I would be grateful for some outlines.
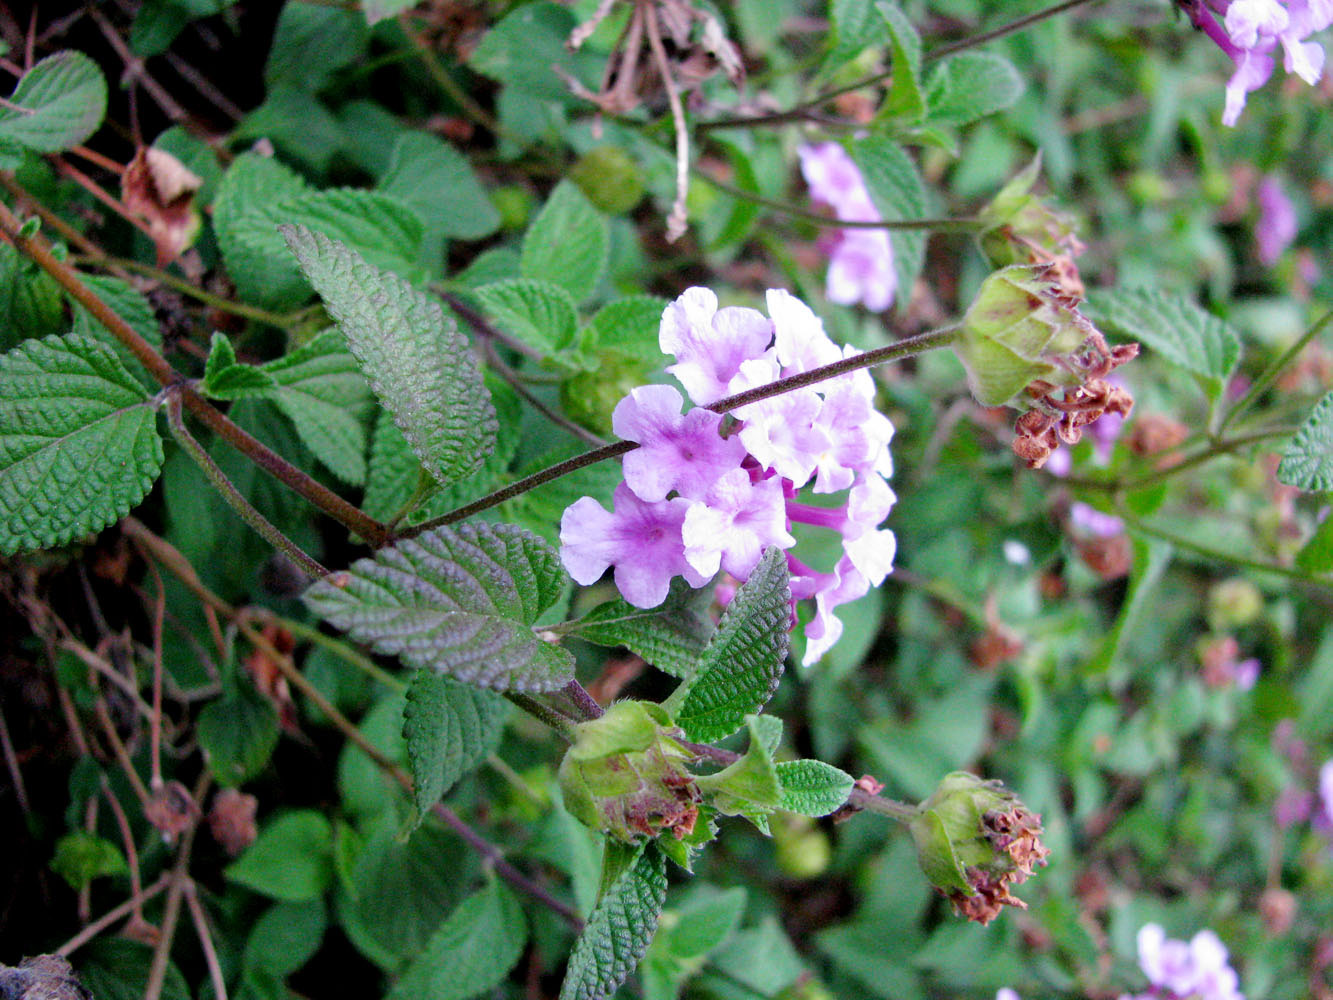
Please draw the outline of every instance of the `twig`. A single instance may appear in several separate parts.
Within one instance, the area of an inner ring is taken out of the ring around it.
[[[159,1000],[169,962],[171,948],[179,916],[181,900],[189,883],[188,867],[198,822],[191,824],[184,832],[176,862],[170,876],[170,884],[161,925],[161,936],[154,950],[142,1000]],[[194,797],[196,801],[201,801],[210,781],[209,775],[205,773],[197,784]]]
[[[67,956],[108,928],[123,918],[140,911],[144,903],[161,893],[171,884],[172,877],[171,873],[165,873],[156,881],[85,927],[54,951],[56,955]]]
[[[21,221],[0,201],[0,233],[48,274],[121,342],[163,387],[176,387],[186,408],[212,430],[265,471],[373,545],[382,544],[386,534],[385,527],[274,452],[228,418],[185,382],[184,378],[145,340],[92,291],[69,264],[56,258],[41,237],[23,235]]]
[[[150,786],[154,793],[160,792],[164,786],[161,768],[161,728],[164,624],[166,601],[165,589],[155,564],[149,563],[150,568],[156,582],[158,593],[154,602],[153,625],[153,661],[152,712],[150,720],[150,747],[151,759]]]
[[[110,783],[105,774],[102,774],[100,783],[102,791],[109,805],[120,834],[125,850],[132,897],[137,897],[142,890],[137,850],[126,813],[110,787]],[[134,916],[141,917],[141,912],[137,909]]]
[[[1209,560],[1278,575],[1326,588],[1333,588],[1333,578],[1320,578],[1295,568],[1276,564],[1209,547],[1177,534],[1146,523],[1133,515],[1121,506],[1116,513],[1133,531],[1168,542],[1177,548]]]
[[[169,392],[167,402],[168,424],[173,437],[200,468],[210,483],[241,518],[247,524],[309,576],[321,579],[330,572],[313,558],[307,554],[252,505],[231,482],[199,443],[187,430],[182,419],[180,392]]]
[[[493,343],[485,339],[482,344],[487,363],[514,391],[539,413],[549,420],[586,444],[596,447],[606,445],[606,441],[591,431],[576,423],[550,407],[528,389],[516,372],[501,358]]]
[[[172,97],[168,91],[149,74],[142,60],[131,51],[109,20],[94,6],[87,10],[103,35],[122,61],[128,77],[141,85],[168,118],[174,123],[182,126],[192,122],[189,113]]]
[[[435,53],[413,27],[408,14],[404,12],[398,15],[398,22],[402,30],[417,53],[428,73],[436,83],[459,107],[465,115],[497,137],[504,137],[523,145],[523,141],[502,127],[498,120],[473,99],[466,89],[453,79],[441,64]]]
[[[684,234],[687,224],[687,199],[689,170],[689,136],[684,107],[674,80],[663,42],[654,0],[636,0],[642,10],[649,45],[666,93],[672,117],[676,143],[676,196],[667,220],[666,239],[670,244]]]
[[[96,695],[94,703],[94,712],[110,744],[119,765],[126,776],[142,807],[147,809],[152,799],[152,795],[135,769],[131,758],[123,742],[116,731],[104,698],[94,684]]]
[[[64,159],[54,158],[53,162],[58,172],[77,183],[124,220],[152,239],[152,234],[146,222],[129,212],[121,201],[101,187],[98,183]]]
[[[958,326],[947,326],[817,368],[760,386],[710,404],[709,409],[721,413],[864,368],[906,358],[951,344],[958,337]],[[634,441],[619,441],[550,466],[455,510],[395,533],[394,538],[410,538],[434,528],[458,522],[561,477],[588,466],[623,455],[639,447]]]
[[[1225,414],[1218,427],[1219,434],[1252,405],[1280,376],[1312,340],[1325,330],[1333,320],[1333,308],[1322,316],[1255,380],[1247,392]]]
[[[31,814],[31,805],[27,793],[19,761],[12,742],[2,706],[0,706],[0,747],[2,747],[7,768],[10,774],[21,810],[26,815]]]
[[[227,1000],[228,996],[225,979],[212,938],[205,913],[199,900],[195,883],[192,879],[186,878],[183,891],[186,903],[204,955],[213,989],[213,997],[217,1000]]]

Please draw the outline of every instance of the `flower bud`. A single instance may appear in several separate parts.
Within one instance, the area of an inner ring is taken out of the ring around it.
[[[825,873],[831,863],[832,851],[828,835],[810,818],[790,813],[778,813],[771,822],[771,830],[774,840],[776,861],[780,872],[786,877],[801,880],[815,878]]]
[[[1264,610],[1264,598],[1252,582],[1239,577],[1234,577],[1214,585],[1209,591],[1207,617],[1214,630],[1221,631],[1244,627],[1254,622]]]
[[[680,735],[661,706],[628,700],[612,705],[600,718],[576,726],[574,740],[561,765],[558,777],[567,810],[586,825],[628,842],[670,830],[679,840],[694,831],[701,794],[685,765],[695,757],[678,742]]]
[[[918,816],[909,823],[922,869],[933,884],[952,901],[957,912],[983,925],[989,923],[1005,904],[1026,908],[1026,904],[1009,892],[1010,885],[1024,882],[1037,864],[1045,865],[1049,850],[1041,842],[1041,818],[1030,811],[1001,782],[984,780],[962,771],[947,774],[933,794],[918,807]]]
[[[1031,191],[1040,173],[1041,159],[1040,154],[994,196],[996,197],[977,215],[983,227],[979,237],[980,248],[994,267],[1004,267],[1016,264],[1035,264],[1062,261],[1071,278],[1077,281],[1077,271],[1072,262],[1085,248],[1075,235],[1075,219],[1070,213],[1059,211]],[[1081,295],[1081,281],[1077,289]]]
[[[620,146],[596,146],[583,154],[570,170],[569,176],[594,206],[603,212],[612,215],[623,214],[634,208],[642,198],[645,192],[642,169]]]

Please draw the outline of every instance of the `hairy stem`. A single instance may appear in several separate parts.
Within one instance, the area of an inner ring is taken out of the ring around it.
[[[1167,542],[1179,549],[1212,561],[1274,574],[1320,586],[1333,588],[1333,578],[1321,579],[1299,569],[1242,556],[1232,552],[1211,548],[1180,535],[1149,524],[1135,516],[1120,505],[1116,513],[1133,531]]]
[[[1277,359],[1258,377],[1247,392],[1225,414],[1218,426],[1219,435],[1237,418],[1249,409],[1276,381],[1281,375],[1297,358],[1309,343],[1326,329],[1333,320],[1333,308],[1325,313],[1313,324]]]
[[[287,557],[307,575],[317,578],[327,576],[329,571],[313,558],[307,554],[253,506],[230,481],[203,447],[186,429],[182,416],[180,393],[170,391],[167,402],[168,424],[173,437],[199,467],[211,484],[246,524]]]
[[[951,345],[959,337],[959,327],[954,325],[927,332],[802,373],[751,389],[711,404],[708,409],[721,413],[865,368],[914,356]],[[397,533],[394,538],[410,538],[437,527],[455,523],[587,466],[623,455],[637,448],[639,444],[629,441],[620,441],[555,464],[455,510]]]
[[[1168,467],[1128,480],[1102,480],[1068,477],[1065,481],[1068,485],[1107,492],[1132,491],[1170,479],[1181,472],[1205,463],[1217,457],[1237,451],[1249,445],[1292,434],[1296,430],[1290,426],[1265,429],[1217,441],[1207,448]]]
[[[981,230],[982,224],[979,220],[968,218],[935,218],[900,220],[856,221],[842,220],[755,193],[722,181],[697,168],[693,173],[715,188],[734,197],[765,207],[777,212],[824,226],[842,229],[869,229],[899,231],[922,231],[968,233],[975,233]]]
[[[202,396],[145,340],[88,287],[74,268],[54,256],[43,238],[22,235],[22,223],[6,205],[0,202],[0,234],[56,281],[72,298],[85,308],[134,355],[163,387],[175,387],[184,405],[194,416],[265,471],[373,545],[382,543],[387,534],[387,528],[281,457],[232,421]]]

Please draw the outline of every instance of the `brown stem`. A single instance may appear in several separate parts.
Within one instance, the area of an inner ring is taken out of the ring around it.
[[[213,990],[213,995],[216,1000],[227,1000],[228,996],[225,979],[203,908],[198,898],[196,886],[192,879],[186,879],[184,890],[185,900],[204,955]]]
[[[129,876],[132,898],[137,898],[142,890],[137,851],[126,813],[113,792],[104,773],[101,780],[101,788],[109,805],[124,846]],[[141,918],[141,912],[135,909],[135,916]]]
[[[652,0],[637,0],[642,11],[650,50],[667,96],[676,140],[676,196],[667,220],[666,239],[670,244],[684,234],[687,224],[687,199],[689,168],[689,134],[684,108],[663,43],[656,7]]]
[[[0,233],[48,274],[74,299],[84,307],[136,357],[162,386],[176,388],[184,405],[194,416],[265,471],[373,545],[382,544],[387,535],[386,527],[278,455],[228,418],[202,396],[141,336],[112,310],[83,282],[75,269],[55,257],[41,237],[22,235],[20,221],[6,205],[0,202]]]
[[[54,954],[67,956],[108,928],[123,918],[140,911],[144,903],[161,893],[171,884],[172,877],[171,873],[165,873],[156,881],[83,928],[80,932],[56,949]]]
[[[745,391],[710,404],[709,409],[721,413],[864,368],[905,358],[950,345],[958,336],[958,327],[950,326],[931,331],[824,366]],[[464,506],[395,534],[393,538],[410,538],[432,529],[458,522],[568,474],[596,463],[621,456],[639,447],[634,441],[619,441],[548,467]]]

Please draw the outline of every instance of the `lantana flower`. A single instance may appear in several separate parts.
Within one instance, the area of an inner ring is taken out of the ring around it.
[[[829,364],[856,352],[833,344],[810,307],[781,289],[766,293],[767,316],[751,308],[721,307],[709,289],[690,288],[664,310],[658,342],[677,361],[666,370],[676,376],[696,408],[683,411],[680,391],[665,384],[633,389],[613,411],[613,430],[639,446],[623,458],[624,483],[615,489],[612,512],[588,496],[567,507],[561,522],[561,558],[575,580],[587,586],[613,568],[616,585],[628,603],[648,609],[662,602],[675,575],[699,588],[721,570],[729,587],[748,578],[766,548],[793,549],[792,525],[797,522],[832,531],[842,539],[843,555],[830,573],[813,569],[788,553],[793,600],[813,599],[817,611],[806,632],[805,664],[816,662],[842,634],[835,609],[884,582],[897,553],[894,533],[880,527],[897,499],[886,481],[892,470],[892,423],[874,408],[875,382],[862,370],[733,409],[727,417],[706,407],[725,397]],[[798,492],[808,486],[813,494],[847,494],[842,505],[817,506],[797,501]]]
[[[1333,25],[1333,0],[1178,0],[1196,27],[1209,36],[1233,61],[1236,69],[1226,86],[1226,97],[1222,120],[1225,125],[1235,126],[1249,93],[1264,85],[1271,76],[1276,63],[1275,53],[1281,47],[1285,71],[1296,75],[1312,86],[1319,82],[1326,57],[1322,45],[1308,40],[1311,35]]]
[[[825,289],[828,300],[843,305],[863,304],[872,311],[884,311],[893,304],[896,286],[893,250],[888,232],[883,229],[857,227],[834,230],[820,239],[820,247],[830,257]],[[881,222],[882,217],[874,205],[861,173],[843,146],[835,141],[801,146],[798,151],[802,172],[814,200],[828,206],[840,221]]]
[[[1229,964],[1227,949],[1215,933],[1206,929],[1199,932],[1188,942],[1167,938],[1164,930],[1158,924],[1147,924],[1140,929],[1137,939],[1140,967],[1154,989],[1138,997],[1194,997],[1200,1000],[1245,1000],[1238,988],[1238,976]]]

